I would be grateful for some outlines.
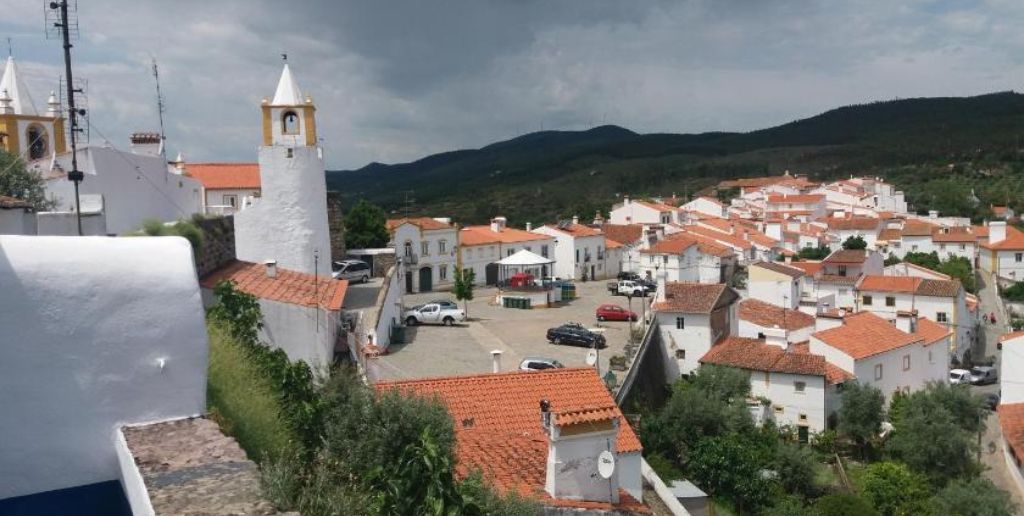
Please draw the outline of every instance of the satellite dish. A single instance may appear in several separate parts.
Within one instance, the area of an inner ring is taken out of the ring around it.
[[[598,354],[596,350],[590,348],[586,354],[585,361],[588,366],[594,366],[597,362],[598,358]]]
[[[606,450],[601,452],[598,457],[598,472],[601,477],[605,479],[611,478],[615,470],[615,460],[614,456],[611,452]]]

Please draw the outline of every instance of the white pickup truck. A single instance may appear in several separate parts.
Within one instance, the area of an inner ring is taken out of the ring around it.
[[[416,306],[408,310],[403,313],[403,318],[408,326],[412,326],[420,324],[443,324],[447,326],[451,326],[458,322],[463,322],[467,319],[465,312],[449,303],[427,303],[427,304]]]
[[[647,284],[638,280],[621,280],[614,282],[609,282],[607,285],[608,291],[614,295],[628,295],[634,297],[640,297],[645,296],[652,290],[650,285]]]

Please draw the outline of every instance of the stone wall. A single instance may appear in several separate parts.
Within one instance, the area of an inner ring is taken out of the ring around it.
[[[197,224],[202,231],[203,237],[201,248],[195,253],[197,276],[201,278],[226,263],[236,258],[235,245],[234,222],[233,216],[207,218],[202,220]]]
[[[341,192],[333,191],[327,191],[328,224],[330,235],[331,255],[334,261],[343,260],[346,254],[345,235],[343,221],[343,209]]]

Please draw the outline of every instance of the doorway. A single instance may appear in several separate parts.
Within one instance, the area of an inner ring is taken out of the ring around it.
[[[428,292],[432,290],[432,268],[428,266],[423,266],[419,271],[419,292]]]

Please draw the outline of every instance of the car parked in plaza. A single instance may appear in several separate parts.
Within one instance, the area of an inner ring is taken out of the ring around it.
[[[462,309],[443,306],[438,303],[429,303],[417,306],[403,312],[403,319],[409,327],[420,324],[443,324],[447,326],[451,326],[458,322],[464,322],[466,319],[466,314]]]
[[[968,384],[970,381],[971,372],[964,369],[952,369],[949,373],[949,381],[951,385]]]
[[[567,323],[560,326],[548,329],[546,335],[547,340],[551,343],[560,345],[562,344],[578,346],[602,348],[606,346],[606,340],[604,336],[598,333],[589,330],[578,323]]]
[[[595,314],[597,321],[638,321],[638,316],[636,313],[614,304],[602,304],[596,309]]]
[[[542,371],[546,370],[564,368],[565,366],[557,360],[543,357],[526,357],[521,361],[519,369],[522,371]]]
[[[970,372],[970,383],[973,385],[984,385],[993,384],[998,381],[998,371],[995,367],[989,366],[974,366]]]
[[[368,282],[371,275],[371,269],[368,263],[358,260],[345,260],[341,261],[337,261],[332,264],[332,277],[336,279],[344,279],[356,282]]]

